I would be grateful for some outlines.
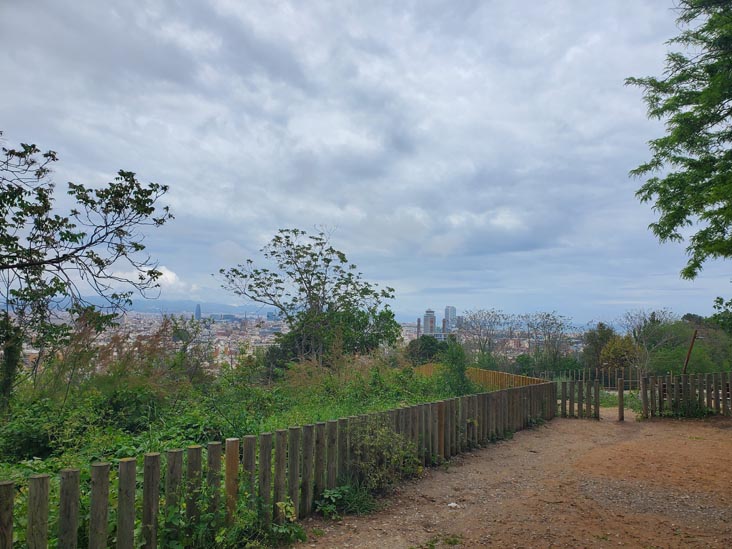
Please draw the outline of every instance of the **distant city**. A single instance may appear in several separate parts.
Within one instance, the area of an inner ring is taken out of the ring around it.
[[[259,308],[255,311],[242,307],[186,302],[158,302],[159,309],[155,312],[131,310],[120,315],[116,326],[99,335],[95,342],[100,347],[109,343],[116,337],[121,336],[130,340],[155,334],[160,328],[165,318],[193,319],[206,322],[205,334],[213,346],[214,359],[218,363],[232,362],[242,354],[252,354],[258,350],[274,345],[278,334],[288,332],[288,327],[276,311]],[[457,315],[456,307],[447,305],[439,322],[435,310],[429,308],[413,322],[400,322],[402,339],[405,344],[422,336],[430,336],[445,342],[452,333],[462,340],[467,336],[462,331],[465,317]],[[531,351],[530,335],[521,329],[509,332],[496,332],[497,345],[496,352],[510,359]],[[579,352],[583,346],[581,332],[566,334],[563,353]],[[27,347],[24,351],[26,363],[32,361],[39,351]],[[206,312],[207,305],[214,307],[235,312]]]

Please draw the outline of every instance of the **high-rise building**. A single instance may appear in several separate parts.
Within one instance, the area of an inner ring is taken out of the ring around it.
[[[456,307],[447,305],[445,308],[445,315],[444,317],[446,321],[447,331],[453,331],[457,326]]]
[[[431,335],[435,334],[436,322],[435,312],[431,309],[427,309],[424,315],[423,320],[423,329],[425,335]]]
[[[194,317],[195,320],[201,320],[201,308],[200,304],[197,304],[195,308]]]

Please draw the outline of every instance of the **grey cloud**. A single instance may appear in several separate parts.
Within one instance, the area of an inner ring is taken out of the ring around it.
[[[677,33],[670,0],[607,1],[551,0],[526,8],[510,2],[236,2],[221,0],[194,2],[151,1],[135,3],[3,3],[0,7],[0,72],[13,75],[0,89],[0,123],[10,141],[31,139],[62,153],[56,180],[106,181],[119,167],[136,170],[142,178],[172,185],[167,199],[178,220],[147,239],[149,250],[182,281],[180,287],[198,287],[201,294],[221,295],[211,272],[255,255],[278,227],[335,227],[334,241],[369,277],[397,287],[396,310],[410,316],[446,300],[461,309],[495,305],[514,312],[544,308],[587,318],[615,315],[626,303],[658,303],[708,313],[713,296],[728,293],[728,272],[715,263],[692,286],[676,277],[685,257],[682,246],[659,246],[646,229],[654,214],[632,196],[639,182],[628,180],[627,171],[648,157],[646,141],[664,130],[658,123],[646,121],[639,91],[623,87],[625,76],[661,73],[666,40]]]

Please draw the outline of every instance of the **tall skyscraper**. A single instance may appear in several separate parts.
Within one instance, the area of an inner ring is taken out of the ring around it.
[[[197,304],[195,308],[194,317],[195,320],[201,320],[201,308],[200,304]]]
[[[431,335],[435,333],[436,323],[435,311],[431,309],[427,309],[424,315],[423,320],[423,327],[425,335]]]
[[[456,327],[457,322],[456,309],[454,306],[445,306],[445,315],[444,317],[446,321],[447,331],[453,331]]]

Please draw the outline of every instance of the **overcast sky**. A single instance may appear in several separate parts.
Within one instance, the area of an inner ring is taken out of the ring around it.
[[[256,255],[279,227],[332,227],[334,244],[360,266],[366,278],[397,289],[392,307],[403,321],[449,304],[459,310],[496,307],[514,313],[553,309],[580,322],[616,319],[625,309],[667,307],[679,312],[711,313],[714,296],[731,294],[729,263],[709,263],[693,283],[677,276],[685,261],[684,244],[659,244],[646,227],[655,218],[650,205],[640,205],[633,193],[642,182],[628,178],[628,171],[649,157],[647,141],[662,134],[662,124],[647,120],[640,90],[622,85],[627,76],[661,75],[667,40],[678,33],[672,0],[605,0],[349,2],[131,1],[1,1],[0,9],[0,126],[8,146],[27,141],[60,153],[53,180],[100,185],[110,180],[119,168],[135,171],[141,179],[170,185],[166,200],[177,219],[148,237],[146,243],[165,271],[162,297],[236,303],[210,274]]]

